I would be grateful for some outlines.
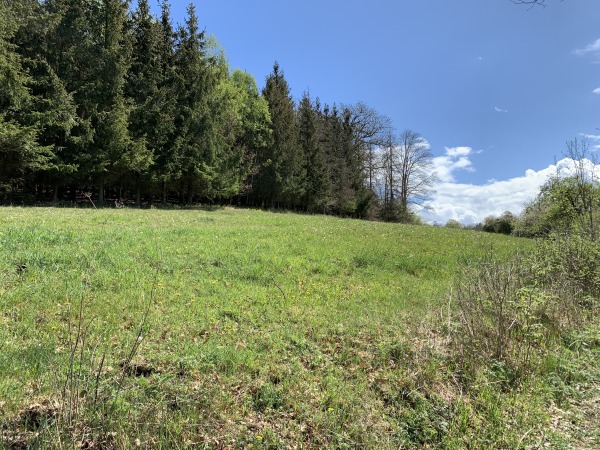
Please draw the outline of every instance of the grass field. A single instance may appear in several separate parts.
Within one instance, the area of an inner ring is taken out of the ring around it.
[[[508,394],[490,382],[468,392],[462,392],[446,353],[443,326],[452,307],[448,294],[458,268],[490,252],[507,256],[532,246],[531,241],[477,232],[224,208],[213,210],[110,210],[6,207],[0,209],[0,429],[6,448],[68,447],[64,429],[81,448],[455,448],[519,448],[538,435],[551,417],[538,385]]]

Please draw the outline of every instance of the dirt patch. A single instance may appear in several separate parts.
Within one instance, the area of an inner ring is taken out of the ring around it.
[[[162,373],[161,370],[149,364],[145,363],[136,363],[124,361],[120,363],[120,367],[126,375],[136,377],[148,377],[152,375]]]
[[[17,450],[31,448],[31,446],[39,437],[43,429],[53,424],[57,418],[60,410],[58,402],[48,399],[40,399],[24,408],[18,413],[16,417],[8,421],[1,431],[0,438],[0,444],[10,450]]]

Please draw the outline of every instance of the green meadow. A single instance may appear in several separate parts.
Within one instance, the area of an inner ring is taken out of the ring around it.
[[[452,284],[458,269],[492,253],[503,258],[532,248],[532,241],[481,232],[228,208],[176,210],[21,208],[0,208],[0,447],[18,448],[521,448],[543,432],[550,420],[544,387],[536,383],[510,393],[494,382],[471,384],[471,392],[463,391],[448,348],[444,325],[452,320]],[[559,447],[563,441],[558,434],[549,440]]]

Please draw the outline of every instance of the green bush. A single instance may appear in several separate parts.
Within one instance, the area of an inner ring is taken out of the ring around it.
[[[458,348],[465,367],[477,368],[482,359],[490,366],[499,362],[522,375],[532,370],[543,355],[560,344],[563,337],[581,325],[596,312],[600,303],[600,246],[586,233],[573,233],[566,234],[552,233],[548,239],[540,240],[532,255],[518,256],[508,262],[500,261],[491,256],[464,270],[458,278],[453,291],[458,305],[458,314],[453,342]]]
[[[535,353],[543,350],[550,340],[551,334],[556,328],[556,313],[553,309],[556,300],[547,292],[536,286],[528,263],[524,257],[520,256],[509,262],[502,262],[490,257],[471,268],[464,269],[455,285],[454,291],[458,307],[457,327],[453,339],[466,367],[479,367],[478,360],[501,362],[520,372],[529,370]]]

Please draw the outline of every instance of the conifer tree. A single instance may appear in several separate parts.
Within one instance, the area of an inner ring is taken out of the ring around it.
[[[159,184],[162,202],[166,203],[169,189],[179,178],[180,171],[175,151],[175,141],[177,136],[175,123],[178,109],[177,107],[178,95],[176,80],[175,56],[176,34],[173,28],[170,12],[170,4],[166,1],[161,1],[160,32],[158,66],[158,95],[161,106],[159,119],[160,123],[160,129],[157,133],[157,140],[154,144],[155,148],[154,163],[152,170],[153,177]]]
[[[189,4],[184,27],[180,27],[175,56],[178,117],[176,119],[177,136],[174,145],[176,164],[181,187],[181,192],[185,194],[185,200],[191,204],[195,195],[210,197],[214,194],[214,184],[217,180],[218,172],[216,166],[216,151],[211,121],[210,98],[214,93],[218,80],[205,57],[205,44],[204,31],[200,33],[194,5]]]
[[[88,94],[93,104],[88,103],[93,111],[92,120],[94,131],[94,138],[89,147],[89,156],[88,167],[93,180],[98,183],[98,203],[103,204],[105,184],[115,179],[117,175],[131,171],[143,171],[151,164],[151,156],[142,142],[132,139],[129,133],[129,119],[130,109],[124,94],[125,79],[129,64],[131,47],[126,31],[128,2],[121,0],[103,0],[99,7],[99,11],[91,17],[91,24],[96,35],[91,61],[97,64],[96,76],[92,80]]]
[[[149,190],[151,179],[150,164],[154,163],[155,155],[159,154],[161,147],[167,143],[169,134],[172,130],[172,122],[167,115],[172,98],[164,95],[162,69],[162,31],[160,22],[151,14],[148,0],[139,0],[136,9],[133,13],[131,23],[133,38],[131,65],[128,72],[126,88],[127,97],[132,101],[132,107],[129,123],[129,133],[141,152],[134,156],[147,158],[141,165],[132,160],[129,172],[135,181],[136,203],[140,203],[141,190],[142,186]]]
[[[88,159],[88,145],[94,138],[92,123],[93,104],[88,101],[89,92],[88,87],[92,85],[95,74],[95,64],[90,61],[94,46],[94,35],[90,32],[89,17],[92,3],[88,0],[46,0],[42,5],[51,24],[46,37],[43,54],[48,66],[60,82],[61,89],[57,89],[64,108],[69,108],[69,103],[74,109],[74,115],[60,127],[55,127],[54,134],[55,157],[53,167],[47,173],[49,180],[54,186],[55,198],[58,198],[58,190],[61,185],[72,183],[71,193],[74,198],[77,187],[88,183],[88,169],[85,164]]]
[[[349,108],[344,108],[343,113],[343,159],[345,164],[346,174],[346,182],[350,191],[352,192],[352,198],[353,210],[347,212],[356,217],[365,217],[368,213],[373,196],[372,192],[367,187],[365,181],[365,173],[363,169],[363,163],[365,159],[364,150],[362,142],[358,137],[358,133],[352,121],[352,112]]]
[[[18,49],[13,40],[21,24],[20,18],[30,5],[23,3],[18,3],[12,7],[10,3],[1,2],[0,7],[0,185],[0,190],[10,194],[26,174],[47,168],[52,155],[49,147],[41,146],[38,141],[39,124],[26,119],[32,111],[32,97],[29,86],[33,80],[23,66],[21,57],[18,53]]]
[[[271,120],[272,137],[269,150],[263,156],[259,184],[259,189],[265,202],[269,206],[297,207],[304,193],[304,184],[305,174],[301,149],[298,144],[297,131],[295,124],[295,106],[290,94],[290,90],[277,61],[273,68],[273,72],[268,76],[263,95],[268,103]]]
[[[68,152],[67,147],[72,138],[71,132],[77,123],[76,106],[72,95],[67,90],[65,83],[58,75],[59,66],[57,62],[61,57],[57,43],[61,39],[58,28],[64,12],[54,1],[48,1],[42,4],[38,2],[29,2],[31,8],[25,24],[20,29],[18,35],[18,44],[23,63],[31,76],[28,84],[31,95],[30,109],[23,119],[29,124],[39,126],[38,143],[48,148],[52,154],[46,167],[38,173],[35,182],[41,186],[51,187],[54,201],[58,200],[58,189],[67,177],[74,173],[77,168],[73,155]]]
[[[329,180],[322,147],[319,140],[318,119],[318,112],[313,105],[308,92],[305,92],[300,102],[298,112],[298,129],[299,143],[305,158],[305,170],[306,174],[304,203],[307,210],[312,211],[324,212],[325,207],[328,202],[329,190]]]

